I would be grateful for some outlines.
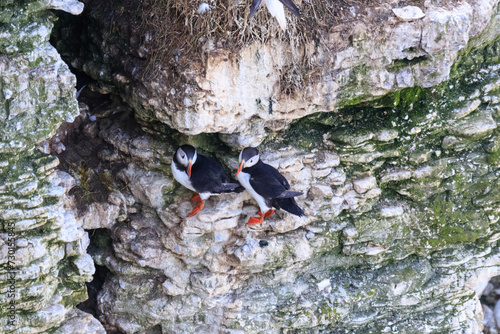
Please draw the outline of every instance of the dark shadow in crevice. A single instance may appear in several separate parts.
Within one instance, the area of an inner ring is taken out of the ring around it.
[[[423,56],[407,57],[403,59],[397,59],[393,61],[392,66],[392,67],[401,68],[411,66],[425,61],[429,59],[429,57],[425,55],[421,55]]]
[[[500,328],[500,324],[496,324],[494,314],[495,307],[500,308],[500,276],[496,276],[491,279],[483,292],[482,296],[480,297],[480,301],[483,309],[484,319],[484,327],[482,332],[485,334],[490,334],[497,333]]]
[[[97,297],[102,288],[107,276],[110,271],[105,266],[95,265],[96,270],[93,277],[92,281],[86,283],[88,295],[88,299],[85,301],[77,305],[76,307],[81,310],[92,315],[98,320],[100,313],[98,309]]]
[[[100,319],[102,315],[98,303],[98,297],[103,288],[104,284],[111,275],[111,271],[107,267],[96,264],[95,265],[96,270],[93,276],[93,280],[86,283],[88,298],[87,300],[77,305],[76,307],[81,310],[92,315],[95,319]],[[111,231],[102,227],[101,229],[87,230],[90,238],[90,243],[87,252],[93,257],[98,253],[110,251],[112,247],[111,235]],[[107,331],[108,334],[123,334],[122,332],[114,330],[112,331]]]

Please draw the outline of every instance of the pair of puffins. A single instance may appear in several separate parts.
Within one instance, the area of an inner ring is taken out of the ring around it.
[[[296,203],[294,197],[301,195],[301,192],[291,191],[288,181],[276,169],[260,160],[258,149],[249,147],[242,150],[239,156],[239,168],[236,174],[239,184],[227,175],[219,162],[211,158],[198,154],[195,148],[189,145],[183,145],[176,150],[171,166],[174,178],[185,187],[195,192],[191,199],[197,203],[189,215],[190,218],[203,209],[206,200],[212,195],[235,192],[239,193],[246,189],[257,202],[259,206],[259,217],[250,217],[248,225],[259,224],[272,215],[276,209],[281,209],[298,216],[303,216],[304,212]]]

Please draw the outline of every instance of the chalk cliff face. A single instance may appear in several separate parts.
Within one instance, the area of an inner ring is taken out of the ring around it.
[[[110,83],[133,109],[139,122],[147,124],[155,120],[186,134],[215,133],[225,134],[221,137],[231,147],[261,144],[265,137],[265,129],[273,131],[283,129],[292,121],[317,112],[329,112],[347,105],[353,105],[411,87],[432,87],[448,79],[459,52],[465,50],[470,39],[484,33],[498,2],[481,0],[434,4],[431,0],[421,4],[426,14],[423,18],[401,21],[392,10],[401,6],[398,1],[383,3],[374,1],[364,4],[353,3],[349,8],[349,16],[339,23],[324,30],[314,27],[322,35],[307,39],[302,37],[308,32],[292,26],[288,37],[270,38],[263,43],[258,38],[250,41],[236,51],[218,40],[201,38],[196,41],[200,50],[194,57],[178,49],[171,52],[168,65],[148,62],[148,55],[157,56],[154,50],[163,34],[155,31],[146,32],[146,37],[139,35],[141,24],[133,13],[141,8],[127,12],[126,2],[96,13],[87,23],[98,26],[89,28],[87,37],[94,46],[88,50],[101,49],[101,53],[77,57],[72,60],[75,65],[95,78]],[[303,4],[304,18],[317,17],[318,25],[328,20],[330,14],[318,12],[323,3]],[[236,6],[242,17],[234,17],[243,26],[246,1],[240,1]],[[495,39],[495,32],[488,36],[484,35],[475,43],[484,45]],[[181,13],[196,12],[197,4],[179,0],[187,6]],[[265,25],[276,23],[264,11],[259,16],[265,17]],[[113,16],[113,24],[106,31],[99,28]],[[214,16],[225,8],[214,6],[212,11],[204,15]],[[154,72],[159,74],[153,78],[143,79],[144,72]]]
[[[74,183],[74,179],[66,173],[55,170],[59,159],[40,152],[34,145],[51,137],[62,122],[71,121],[78,113],[74,87],[76,81],[56,50],[48,42],[55,17],[48,9],[63,10],[75,15],[82,12],[83,4],[76,1],[33,1],[29,2],[3,1],[0,5],[0,152],[0,197],[0,278],[0,313],[2,333],[43,333],[60,328],[60,333],[78,332],[77,327],[88,333],[105,333],[102,325],[90,315],[75,309],[74,306],[86,298],[86,288],[84,282],[91,281],[95,269],[92,259],[86,250],[89,243],[89,237],[71,213],[64,206],[68,186]]]
[[[16,257],[22,278],[16,299],[23,311],[13,333],[38,333],[55,327],[60,332],[105,332],[99,323],[73,306],[86,299],[83,282],[89,281],[97,263],[101,284],[91,284],[91,308],[108,332],[137,333],[312,333],[375,332],[432,333],[456,332],[475,333],[482,329],[482,312],[479,297],[491,277],[500,275],[499,176],[500,139],[498,135],[500,79],[500,17],[498,0],[413,1],[420,10],[406,18],[407,1],[351,1],[327,9],[329,2],[299,2],[304,19],[289,18],[290,31],[282,33],[263,6],[252,21],[246,22],[249,2],[210,2],[210,11],[196,15],[199,4],[189,1],[168,1],[155,12],[129,1],[99,3],[87,0],[84,13],[75,18],[61,12],[51,40],[64,59],[87,80],[77,112],[73,77],[47,40],[51,25],[46,8],[58,8],[77,15],[82,9],[78,2],[40,3],[32,17],[14,21],[15,14],[0,16],[5,21],[42,33],[33,33],[27,50],[17,39],[0,37],[0,59],[4,115],[2,143],[4,197],[1,223],[15,222],[19,235]],[[215,156],[234,174],[240,148],[258,144],[263,160],[279,169],[302,196],[296,199],[307,215],[301,219],[280,211],[259,226],[245,225],[259,208],[247,193],[222,195],[208,200],[203,211],[189,219],[191,193],[173,180],[169,163],[178,144],[191,143],[203,153]],[[177,40],[186,40],[186,44],[169,49],[156,61],[159,35],[143,17],[165,19],[165,36],[179,30]],[[211,33],[220,29],[221,11],[229,17],[224,35]],[[21,12],[19,4],[8,4],[12,13]],[[44,19],[34,25],[29,21],[38,15]],[[8,253],[6,241],[0,251]],[[36,142],[44,153],[34,150]]]

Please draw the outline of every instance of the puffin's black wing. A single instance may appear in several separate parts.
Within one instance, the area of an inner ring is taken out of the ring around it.
[[[261,163],[259,167],[262,171],[263,174],[266,174],[271,176],[275,178],[286,190],[290,190],[290,185],[286,179],[278,170],[271,166],[265,163]]]
[[[250,10],[249,19],[253,17],[256,12],[258,8],[261,3],[262,0],[253,0]]]
[[[239,193],[244,191],[246,189],[243,187],[238,183],[221,183],[221,184],[215,187],[213,191],[210,192],[215,193],[227,193],[234,192]]]
[[[267,199],[284,198],[290,198],[301,195],[303,193],[288,190],[278,178],[271,174],[259,174],[255,175],[252,175],[249,180],[250,184],[255,191],[262,196]],[[283,178],[288,186],[289,189],[288,183],[280,173],[281,178]]]
[[[260,161],[256,165],[242,171],[248,172],[251,175],[249,180],[250,184],[255,191],[266,199],[281,198],[289,198],[301,195],[303,193],[290,191],[290,186],[287,180],[273,167]]]
[[[277,198],[283,196],[287,191],[279,181],[273,177],[269,176],[259,175],[261,176],[257,176],[251,175],[249,182],[252,187],[258,194],[267,199]]]
[[[295,215],[300,216],[298,217],[304,216],[304,212],[297,204],[294,198],[284,198],[282,199],[274,199],[272,203],[273,207],[280,208],[286,211]]]
[[[296,17],[300,18],[300,14],[299,10],[293,2],[292,0],[279,0],[282,4],[292,12]]]
[[[242,186],[228,176],[219,162],[211,158],[198,154],[196,162],[192,168],[191,182],[196,191],[200,193],[204,192],[215,193],[219,193],[240,192],[244,190]]]

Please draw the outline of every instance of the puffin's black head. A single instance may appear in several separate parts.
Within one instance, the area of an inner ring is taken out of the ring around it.
[[[241,170],[245,168],[254,166],[259,160],[259,152],[256,148],[250,147],[246,148],[245,148],[240,152],[239,159],[240,164],[237,174],[236,172],[236,177],[241,171]]]
[[[192,166],[196,161],[197,157],[197,153],[195,148],[193,146],[189,145],[183,145],[177,149],[175,156],[176,161],[181,164],[186,168],[188,176],[190,177],[191,175],[191,170]]]

